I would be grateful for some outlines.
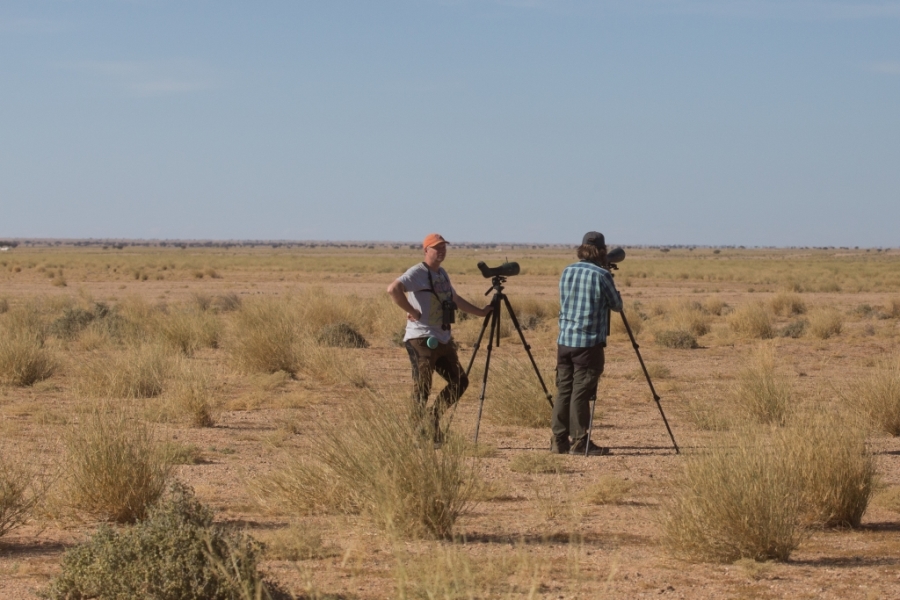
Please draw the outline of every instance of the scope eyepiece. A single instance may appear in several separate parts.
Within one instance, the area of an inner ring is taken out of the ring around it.
[[[516,262],[508,262],[493,268],[488,267],[484,262],[480,262],[476,264],[484,278],[499,277],[506,277],[518,275],[520,272],[520,265]]]

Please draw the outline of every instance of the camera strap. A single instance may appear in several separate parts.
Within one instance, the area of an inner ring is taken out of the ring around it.
[[[436,297],[439,302],[444,302],[437,293],[434,287],[432,275],[430,268],[429,269],[427,265],[423,260],[422,264],[425,266],[427,275],[428,275],[429,285],[428,291],[429,291]]]

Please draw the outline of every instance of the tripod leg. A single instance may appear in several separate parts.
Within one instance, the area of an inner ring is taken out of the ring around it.
[[[594,420],[594,416],[597,400],[596,392],[591,399],[591,411],[587,433],[585,447],[585,457],[589,457],[589,452],[591,441],[593,424]]]
[[[530,349],[532,349],[525,339],[524,334],[513,309],[506,295],[502,295],[503,300],[507,309],[509,315],[520,338],[524,348],[529,358],[533,368],[537,376],[546,398],[552,409],[553,405],[552,395],[550,394],[537,366]]]
[[[492,314],[485,315],[485,317],[478,337],[473,347],[473,352],[470,358],[470,361],[466,369],[466,375],[468,376],[470,372],[477,354],[483,337],[488,325],[492,318]]]
[[[494,335],[495,330],[499,333],[499,311],[495,309],[491,314],[491,330],[486,355],[485,367],[484,369],[481,393],[479,399],[479,404],[474,441],[477,444],[485,396],[489,370],[490,361],[492,352]]]
[[[668,422],[662,408],[660,401],[660,397],[656,392],[640,352],[639,347],[623,311],[620,314],[644,374],[651,391],[653,398],[657,406],[674,447],[676,454],[680,454],[680,451]]]

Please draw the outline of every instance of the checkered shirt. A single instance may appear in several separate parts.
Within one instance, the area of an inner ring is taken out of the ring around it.
[[[560,280],[560,307],[558,344],[570,347],[590,347],[601,343],[605,344],[608,327],[608,310],[621,311],[622,301],[609,272],[588,261],[581,261],[565,267]]]

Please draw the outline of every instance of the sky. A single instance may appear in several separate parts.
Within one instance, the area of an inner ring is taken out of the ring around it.
[[[900,0],[434,0],[233,2],[226,0],[4,0],[0,5],[0,238],[84,238],[417,241],[433,230],[459,242],[579,243],[584,231],[599,230],[616,244],[900,247]]]

